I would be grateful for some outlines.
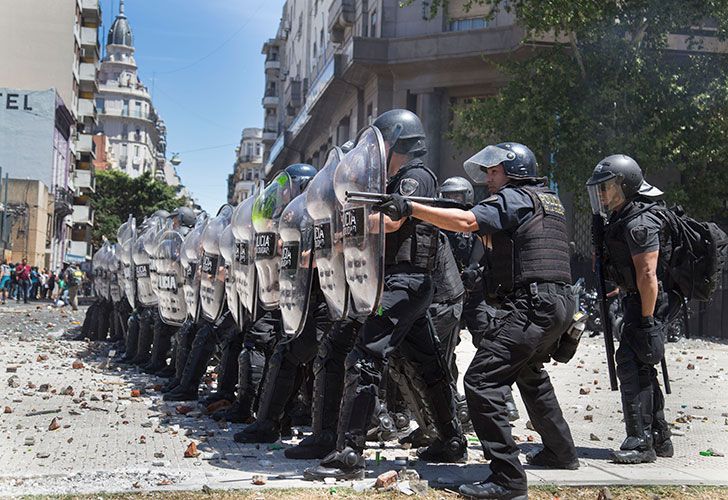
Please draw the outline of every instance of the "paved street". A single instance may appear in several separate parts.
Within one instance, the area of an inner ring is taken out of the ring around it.
[[[0,495],[115,492],[121,491],[216,488],[260,488],[251,484],[252,475],[265,475],[268,487],[313,486],[300,480],[303,469],[314,463],[286,460],[281,449],[293,441],[274,445],[242,446],[231,439],[241,425],[221,425],[204,416],[197,406],[183,416],[174,404],[163,403],[157,385],[164,382],[110,362],[109,345],[61,340],[62,333],[82,321],[85,308],[76,313],[52,308],[45,304],[0,306],[0,369],[3,390],[0,399]],[[607,450],[620,445],[624,433],[618,394],[610,392],[601,337],[585,339],[575,359],[568,365],[548,366],[579,450],[582,467],[577,471],[528,470],[531,483],[571,485],[636,484],[705,484],[728,485],[728,457],[702,456],[700,452],[728,453],[728,345],[702,340],[681,340],[666,348],[674,394],[667,396],[667,419],[674,423],[676,457],[651,464],[627,467],[609,463]],[[424,480],[443,485],[484,478],[489,475],[476,439],[472,436],[469,466],[412,465]],[[414,451],[387,445],[378,451],[384,460],[377,467],[374,448],[368,453],[369,478],[393,468],[393,459],[406,455],[414,461]],[[522,417],[513,427],[525,453],[540,441],[538,434],[529,430],[525,410],[515,391]],[[458,359],[463,374],[473,350],[468,334],[464,331]],[[201,454],[196,458],[183,458],[189,442],[195,442]],[[368,486],[370,478],[355,487]]]

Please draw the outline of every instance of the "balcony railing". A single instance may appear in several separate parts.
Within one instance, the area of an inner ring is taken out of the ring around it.
[[[73,213],[73,194],[70,190],[63,188],[57,188],[54,194],[54,211],[58,217],[62,218]]]
[[[95,192],[95,176],[91,170],[84,170],[76,169],[74,175],[74,186],[82,192]]]
[[[93,211],[90,206],[86,205],[73,205],[73,215],[72,219],[74,224],[84,224],[93,225]]]

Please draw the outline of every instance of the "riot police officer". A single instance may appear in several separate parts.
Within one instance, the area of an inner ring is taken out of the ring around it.
[[[460,486],[462,495],[478,498],[527,498],[527,477],[518,457],[520,452],[511,434],[505,400],[512,384],[517,384],[534,427],[543,438],[544,448],[530,459],[531,464],[556,468],[577,469],[578,461],[572,437],[543,364],[569,325],[576,306],[570,285],[571,275],[564,208],[556,194],[543,184],[543,179],[537,177],[537,161],[530,149],[518,143],[503,143],[488,146],[465,162],[464,168],[474,182],[487,184],[491,195],[469,210],[424,206],[394,193],[381,207],[393,219],[412,216],[453,232],[474,232],[484,238],[490,264],[486,288],[500,300],[493,328],[486,332],[465,377],[465,389],[473,425],[490,462],[491,476],[482,482]]]
[[[337,450],[325,457],[319,466],[304,471],[304,479],[342,478],[363,478],[365,465],[363,454],[368,429],[376,406],[378,389],[388,357],[399,347],[412,362],[416,363],[427,385],[427,397],[435,411],[434,422],[438,435],[436,442],[418,453],[426,461],[452,462],[465,460],[467,452],[465,440],[455,413],[455,402],[445,361],[436,346],[436,339],[427,314],[433,295],[431,272],[435,262],[438,238],[436,229],[413,219],[391,220],[385,217],[386,244],[385,249],[384,288],[377,313],[367,317],[361,327],[356,345],[346,359],[346,384],[339,419]],[[372,125],[381,132],[387,152],[387,193],[432,197],[436,196],[437,178],[425,165],[422,158],[426,153],[425,134],[419,118],[409,110],[396,109],[381,114]]]
[[[670,241],[667,227],[655,213],[656,204],[649,200],[663,193],[646,183],[639,165],[629,156],[618,154],[606,157],[597,165],[587,185],[593,212],[604,218],[605,273],[607,278],[614,281],[624,294],[622,301],[624,315],[621,341],[616,353],[617,375],[619,380],[627,437],[612,458],[616,463],[640,463],[656,461],[656,456],[672,458],[673,452],[670,431],[664,415],[664,397],[659,384],[655,365],[663,359],[669,307],[668,295],[662,286],[667,261],[670,253]]]

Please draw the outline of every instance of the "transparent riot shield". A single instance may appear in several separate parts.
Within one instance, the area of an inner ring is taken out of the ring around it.
[[[221,260],[224,267],[225,275],[224,283],[225,287],[225,295],[228,308],[237,324],[241,325],[240,310],[240,305],[234,279],[232,266],[235,260],[235,240],[232,229],[232,224],[229,224],[223,231],[220,237],[219,246]]]
[[[200,309],[199,306],[200,275],[199,262],[202,255],[202,236],[209,220],[203,212],[198,218],[196,225],[185,237],[182,245],[181,254],[181,261],[184,272],[184,283],[183,287],[185,300],[189,317],[194,321],[198,321]]]
[[[358,315],[363,316],[375,313],[379,305],[383,284],[384,273],[385,239],[383,214],[371,210],[371,204],[346,201],[346,193],[351,191],[381,193],[385,193],[386,173],[386,161],[384,141],[379,130],[373,127],[368,127],[361,132],[354,148],[346,154],[337,166],[334,176],[334,187],[338,201],[343,205],[343,236],[346,278],[350,288],[354,312]]]
[[[200,306],[202,317],[213,322],[219,318],[223,311],[225,303],[225,268],[220,256],[219,241],[223,231],[230,223],[233,210],[231,206],[226,204],[221,207],[216,217],[210,220],[202,236],[202,255],[200,261]]]
[[[124,300],[124,289],[122,277],[123,270],[121,260],[122,248],[119,243],[116,243],[111,246],[110,253],[110,257],[108,261],[109,275],[109,292],[110,298],[114,303],[118,303]]]
[[[144,243],[144,247],[150,259],[149,269],[150,273],[150,278],[153,292],[159,297],[159,285],[160,281],[158,273],[157,250],[160,243],[165,232],[172,227],[172,221],[167,218],[163,219],[159,217],[153,217],[151,221],[151,233],[148,233]]]
[[[256,314],[257,296],[257,273],[255,263],[255,232],[252,221],[252,210],[256,197],[254,196],[246,199],[237,206],[234,211],[231,226],[235,240],[234,259],[232,265],[232,271],[240,306],[246,311],[250,318],[254,318]]]
[[[313,266],[313,220],[308,213],[306,207],[306,194],[304,193],[293,199],[282,212],[279,223],[279,232],[281,243],[281,254],[279,279],[280,299],[280,306],[284,331],[288,335],[295,337],[302,331],[307,315],[314,271]]]
[[[174,229],[167,229],[159,237],[155,256],[159,310],[160,316],[165,323],[174,326],[181,326],[187,318],[187,304],[185,300],[185,293],[183,285],[185,280],[185,275],[181,259],[182,248],[184,240],[181,233]]]
[[[138,300],[144,306],[155,306],[158,302],[157,296],[152,286],[150,266],[151,262],[151,258],[147,252],[145,243],[156,235],[154,224],[148,219],[141,226],[139,235],[135,241],[132,253],[135,269],[137,296]]]
[[[320,287],[326,299],[330,318],[335,321],[344,319],[347,314],[349,295],[349,289],[345,273],[342,219],[342,206],[337,200],[333,185],[334,173],[343,155],[338,147],[330,151],[325,165],[310,182],[306,190],[306,204],[309,215],[314,219],[314,260],[318,273]]]
[[[122,280],[126,298],[132,308],[136,307],[136,284],[135,271],[132,254],[134,243],[136,239],[136,220],[130,215],[127,221],[121,225],[117,232],[117,239],[121,247],[120,257],[122,268]]]
[[[265,310],[273,310],[279,306],[280,293],[279,282],[281,249],[278,232],[279,219],[284,209],[292,199],[292,181],[286,172],[281,172],[269,183],[257,197],[253,205],[252,219],[255,232],[255,262],[258,280],[258,293],[261,305]]]

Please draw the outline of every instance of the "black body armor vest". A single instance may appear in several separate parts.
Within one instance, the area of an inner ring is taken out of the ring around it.
[[[437,254],[437,262],[433,273],[434,291],[432,303],[445,303],[454,301],[463,295],[465,291],[456,262],[447,237],[441,233],[439,239]]]
[[[492,296],[508,294],[531,283],[556,283],[571,284],[570,257],[564,207],[554,192],[544,186],[521,186],[512,188],[526,192],[532,200],[534,207],[534,213],[532,217],[513,231],[500,231],[491,235],[488,263],[489,271],[486,275],[488,294]]]
[[[431,274],[436,262],[440,230],[433,225],[408,217],[398,231],[386,234],[385,247],[385,267],[408,265],[420,272]],[[425,167],[421,160],[414,160],[401,168],[399,172],[390,180],[387,186],[387,193],[392,193],[396,188],[402,175],[408,170],[414,168],[421,168],[427,171],[433,178],[437,186],[436,175]],[[425,195],[435,196],[434,192]]]

